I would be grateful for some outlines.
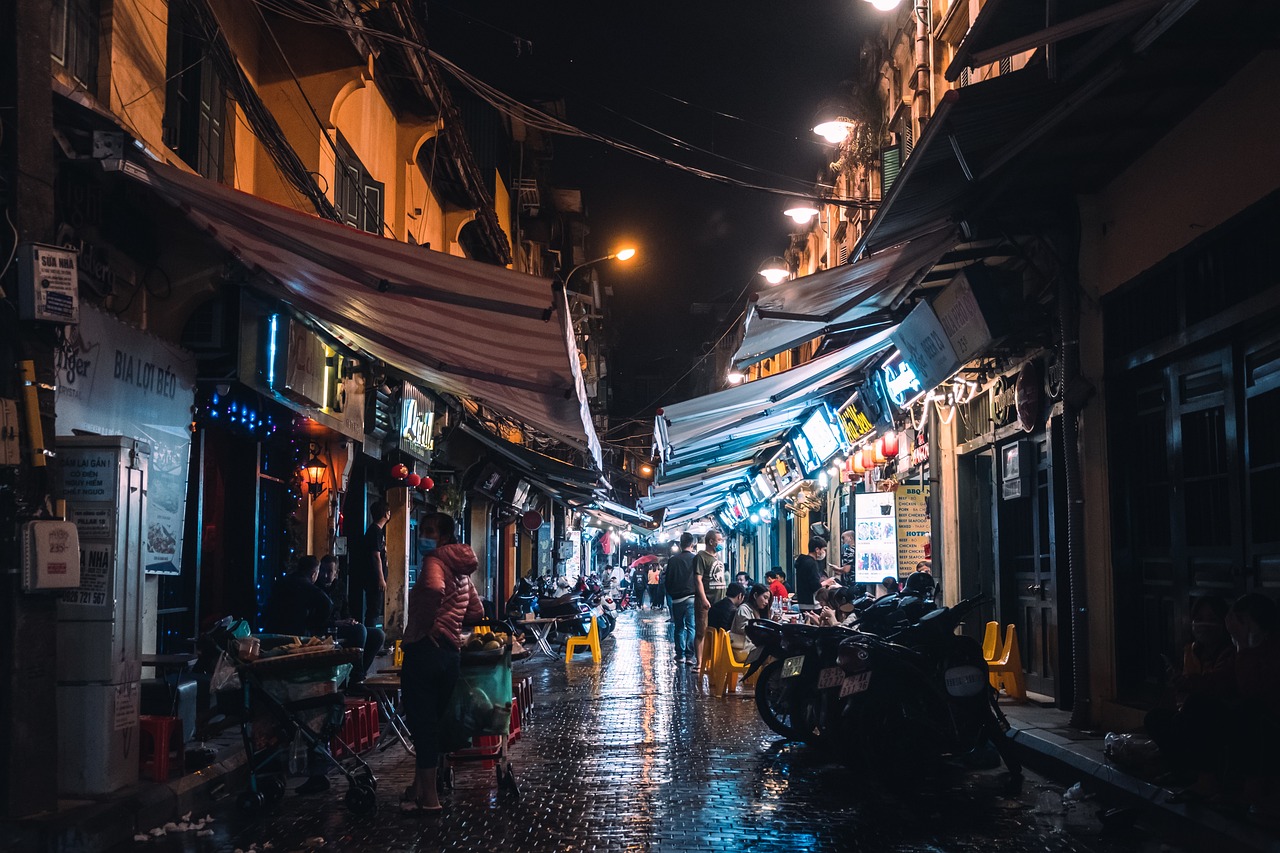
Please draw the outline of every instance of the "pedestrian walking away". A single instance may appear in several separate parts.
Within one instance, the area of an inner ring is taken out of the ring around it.
[[[676,662],[696,666],[698,658],[698,648],[695,644],[696,622],[694,610],[698,591],[694,553],[695,537],[686,531],[681,536],[679,553],[671,557],[667,563],[666,588],[671,598],[671,609],[674,632]]]

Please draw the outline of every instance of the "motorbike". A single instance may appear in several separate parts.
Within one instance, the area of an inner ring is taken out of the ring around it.
[[[835,663],[843,675],[838,693],[841,704],[838,714],[827,720],[843,761],[856,767],[873,768],[889,781],[907,782],[921,767],[945,757],[967,755],[990,741],[1010,773],[1010,786],[1016,789],[1021,784],[1021,766],[1006,735],[1009,725],[997,703],[980,646],[974,639],[953,633],[963,618],[988,599],[977,595],[950,608],[933,609],[914,622],[885,637],[863,631],[853,632],[839,644]]]
[[[602,639],[610,634],[616,625],[616,605],[595,576],[580,576],[578,583],[574,588],[574,592],[578,594],[588,606],[598,622],[600,635]]]
[[[844,681],[844,674],[835,663],[841,643],[855,632],[843,626],[818,626],[802,624],[781,624],[768,620],[754,620],[746,626],[747,636],[756,647],[749,658],[748,677],[760,670],[755,689],[755,701],[762,720],[775,732],[787,738],[815,744],[833,730],[832,720],[841,711],[836,691]]]

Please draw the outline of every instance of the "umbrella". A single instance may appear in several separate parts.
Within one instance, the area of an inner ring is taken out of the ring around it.
[[[651,562],[656,562],[660,559],[654,555],[643,555],[631,563],[632,567],[636,567],[645,565]]]

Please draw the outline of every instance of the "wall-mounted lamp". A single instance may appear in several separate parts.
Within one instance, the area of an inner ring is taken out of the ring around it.
[[[811,221],[814,217],[818,216],[820,212],[816,207],[806,204],[799,204],[784,211],[784,214],[792,219],[799,225],[804,225]]]
[[[734,385],[741,384],[745,379],[745,375],[740,371],[735,370],[728,373],[726,379],[730,385]]]
[[[325,477],[329,466],[317,457],[321,448],[314,442],[309,445],[309,459],[303,466],[303,474],[306,481],[309,496],[313,500],[321,495],[325,490]]]
[[[768,259],[758,270],[759,274],[771,285],[775,286],[790,278],[791,272],[787,262],[781,257],[775,256]]]

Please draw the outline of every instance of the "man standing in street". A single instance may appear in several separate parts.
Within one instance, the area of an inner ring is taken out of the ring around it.
[[[385,527],[392,515],[385,501],[374,501],[370,509],[371,522],[354,555],[351,572],[351,612],[356,618],[360,618],[367,627],[376,627],[382,615],[386,586],[387,557]]]
[[[817,590],[824,585],[828,542],[819,536],[810,539],[809,552],[798,557],[795,562],[796,582],[796,599],[798,604],[811,605],[815,604],[814,596]]]
[[[695,540],[692,534],[686,532],[681,535],[679,552],[668,560],[666,571],[666,588],[671,600],[672,620],[674,624],[675,658],[677,664],[697,665],[698,648],[694,645],[695,635],[695,600],[698,591],[695,561],[693,550]]]
[[[712,604],[725,596],[728,583],[727,570],[718,552],[721,546],[721,533],[713,528],[704,536],[704,550],[696,554],[697,584],[698,588],[695,641],[695,659],[689,663],[696,666],[696,655],[700,653],[707,628],[708,613]]]

